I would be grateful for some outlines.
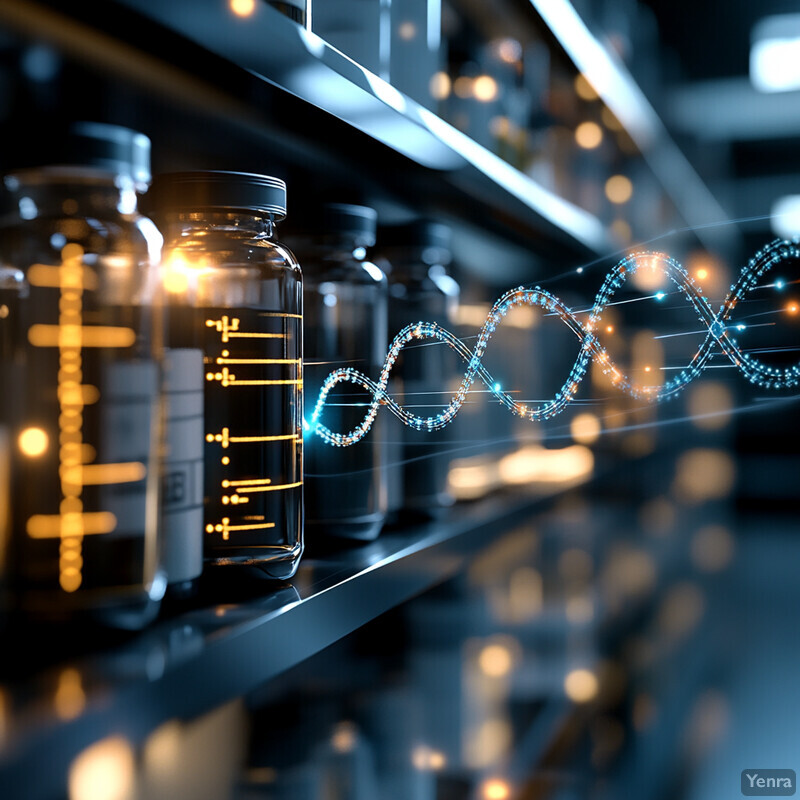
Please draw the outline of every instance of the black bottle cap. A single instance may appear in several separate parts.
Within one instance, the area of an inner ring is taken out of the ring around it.
[[[330,203],[322,206],[319,213],[319,226],[318,233],[324,236],[340,234],[357,238],[364,248],[375,245],[377,229],[377,212],[369,207],[357,205]]]
[[[145,191],[151,179],[150,155],[151,143],[146,135],[128,128],[104,123],[82,121],[71,123],[62,129],[58,126],[40,125],[33,127],[21,127],[16,132],[18,141],[11,146],[14,157],[13,171],[34,168],[61,167],[78,167],[91,168],[113,175],[123,175],[129,177],[140,191]],[[48,155],[43,162],[43,153]]]
[[[451,248],[452,232],[448,225],[423,218],[406,223],[381,226],[379,230],[379,242],[381,247],[392,248],[396,247],[435,248],[449,252]]]
[[[286,184],[280,179],[258,174],[222,171],[189,172],[169,173],[156,176],[149,194],[152,205],[158,213],[212,209],[236,209],[262,212],[280,220],[286,217]]]

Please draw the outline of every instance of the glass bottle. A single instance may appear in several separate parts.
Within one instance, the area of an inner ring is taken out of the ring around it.
[[[204,466],[202,476],[203,524],[194,534],[204,539],[205,560],[220,566],[254,566],[270,578],[287,579],[295,573],[303,547],[302,407],[302,274],[293,253],[273,239],[276,222],[286,217],[286,186],[281,180],[266,176],[232,172],[208,171],[162,175],[154,181],[153,200],[165,237],[163,281],[169,320],[166,339],[170,358],[181,357],[183,368],[172,389],[196,395],[202,385],[202,437]]]
[[[24,612],[56,618],[87,613],[109,624],[125,628],[141,627],[156,614],[165,586],[158,538],[159,490],[161,326],[157,274],[162,238],[152,222],[137,211],[137,193],[146,190],[149,179],[149,138],[132,130],[96,123],[79,123],[50,141],[51,166],[18,169],[3,179],[11,209],[0,224],[0,346],[4,386],[14,385],[1,402],[9,468],[11,551],[15,594]]]
[[[308,417],[313,409],[325,378],[336,366],[353,366],[375,380],[381,371],[387,350],[387,280],[380,268],[366,259],[367,249],[375,244],[377,215],[373,209],[355,205],[327,204],[313,220],[316,233],[299,237],[295,248],[304,266],[304,336],[305,400]],[[306,524],[314,534],[366,541],[377,537],[386,518],[387,492],[385,465],[385,414],[379,414],[366,438],[358,444],[344,448],[330,446],[309,430],[305,442],[305,492]],[[353,405],[345,406],[346,397],[334,391],[323,413],[322,422],[332,430],[343,433],[352,430],[362,421],[370,396],[350,386]]]
[[[460,294],[459,284],[446,272],[451,259],[450,243],[451,231],[446,225],[427,220],[418,220],[411,223],[381,227],[378,245],[388,264],[389,276],[389,338],[395,337],[404,326],[419,321],[436,322],[450,330]],[[454,502],[446,487],[452,441],[449,427],[433,432],[415,430],[400,423],[393,423],[395,430],[389,433],[390,440],[399,435],[402,445],[403,476],[401,501],[390,499],[390,509],[399,507],[399,516],[432,518]],[[395,364],[389,390],[397,402],[421,416],[431,416],[446,405],[454,388],[454,380],[460,377],[457,358],[445,344],[423,344],[404,348]]]

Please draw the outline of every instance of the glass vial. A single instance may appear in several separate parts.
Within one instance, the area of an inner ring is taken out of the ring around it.
[[[389,273],[389,337],[394,337],[406,325],[419,321],[436,322],[446,328],[451,329],[460,293],[458,283],[448,274],[446,266],[451,260],[450,242],[451,232],[447,226],[427,220],[420,220],[407,224],[381,227],[379,237],[380,252],[385,256]],[[404,465],[402,473],[402,495],[393,499],[390,486],[390,510],[396,510],[394,516],[432,518],[454,502],[446,487],[453,440],[449,428],[431,432],[415,430],[396,421],[388,435],[390,440],[399,439],[402,444],[399,459]],[[422,416],[430,416],[446,405],[458,376],[456,356],[443,343],[404,348],[395,364],[388,390],[398,403]]]
[[[286,186],[274,177],[241,173],[209,171],[160,175],[153,184],[154,205],[165,236],[163,280],[169,321],[166,342],[173,365],[181,360],[170,389],[195,398],[201,390],[203,401],[193,414],[186,410],[186,417],[203,416],[202,528],[186,528],[204,540],[205,559],[217,565],[250,565],[274,579],[287,579],[296,572],[303,545],[302,415],[302,275],[293,253],[273,239],[276,222],[286,217]],[[193,453],[200,427],[188,424],[180,435],[192,441],[180,442],[180,448]],[[168,441],[180,438],[168,432]]]
[[[338,366],[353,366],[376,380],[382,368],[387,349],[387,279],[381,269],[366,259],[367,249],[375,244],[377,215],[373,208],[329,203],[314,219],[316,234],[299,237],[294,247],[304,266],[304,337],[305,399],[307,415],[313,410],[321,387],[328,374]],[[387,507],[387,491],[385,467],[385,414],[379,414],[365,440],[348,448],[334,447],[324,442],[310,430],[306,433],[305,468],[305,494],[306,524],[314,535],[370,541],[378,536],[385,520]],[[351,431],[362,421],[370,396],[352,386],[347,396],[334,392],[323,416],[324,425],[337,432]]]
[[[110,125],[80,122],[48,143],[53,166],[19,169],[3,179],[13,209],[0,226],[0,346],[4,384],[16,387],[1,401],[6,454],[9,466],[11,547],[15,589],[24,611],[55,618],[87,612],[114,626],[138,628],[154,617],[165,588],[158,543],[161,332],[157,274],[162,238],[151,221],[137,212],[137,194],[149,184],[149,139],[140,133]]]

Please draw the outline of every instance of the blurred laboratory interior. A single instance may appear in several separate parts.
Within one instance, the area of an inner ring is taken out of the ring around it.
[[[0,0],[0,798],[14,800],[698,800],[793,793],[800,764],[800,527],[798,523],[800,336],[800,4],[787,0]],[[749,793],[746,772],[789,779]]]

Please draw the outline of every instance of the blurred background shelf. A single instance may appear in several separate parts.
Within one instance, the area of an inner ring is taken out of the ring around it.
[[[369,545],[304,559],[293,584],[274,589],[260,581],[206,586],[203,606],[185,611],[132,638],[115,640],[95,631],[88,637],[75,631],[43,630],[41,639],[33,642],[25,629],[6,639],[20,656],[13,668],[18,676],[1,688],[4,705],[3,736],[0,745],[0,784],[15,797],[44,798],[55,796],[75,755],[94,740],[116,734],[138,743],[165,720],[193,718],[246,694],[418,594],[462,572],[472,559],[568,486],[534,495],[505,495],[454,509],[446,519],[391,533]],[[78,651],[74,659],[43,672],[35,666],[71,651]],[[47,753],[47,770],[36,769],[43,753]],[[224,597],[226,602],[208,604],[214,596]]]
[[[108,110],[121,124],[132,124],[146,112],[149,133],[156,143],[154,168],[178,169],[205,161],[215,167],[252,170],[261,162],[264,171],[305,173],[323,195],[334,187],[375,205],[383,219],[422,213],[445,219],[456,228],[454,257],[468,270],[497,285],[549,274],[600,255],[613,254],[629,233],[573,202],[585,190],[558,190],[541,181],[512,164],[502,139],[493,139],[505,159],[460,129],[263,2],[248,19],[232,14],[226,2],[151,3],[144,0],[74,3],[2,0],[0,20],[36,43],[46,42],[88,70],[98,72],[122,95]],[[617,115],[634,169],[644,174],[642,193],[650,182],[669,197],[672,226],[702,224],[725,217],[671,139],[629,74],[583,26],[583,41],[565,38],[559,16],[545,5],[536,35],[546,38],[563,72],[579,76],[599,61],[609,78],[600,106]],[[70,112],[78,116],[98,116],[98,103],[109,102],[106,91],[77,97]],[[586,154],[601,181],[621,156]],[[735,233],[725,227],[707,235],[727,246]],[[569,111],[577,122],[593,109],[590,102],[585,110]],[[659,222],[651,220],[638,233],[646,236]],[[289,215],[300,213],[292,192]],[[491,123],[513,124],[500,114]]]

